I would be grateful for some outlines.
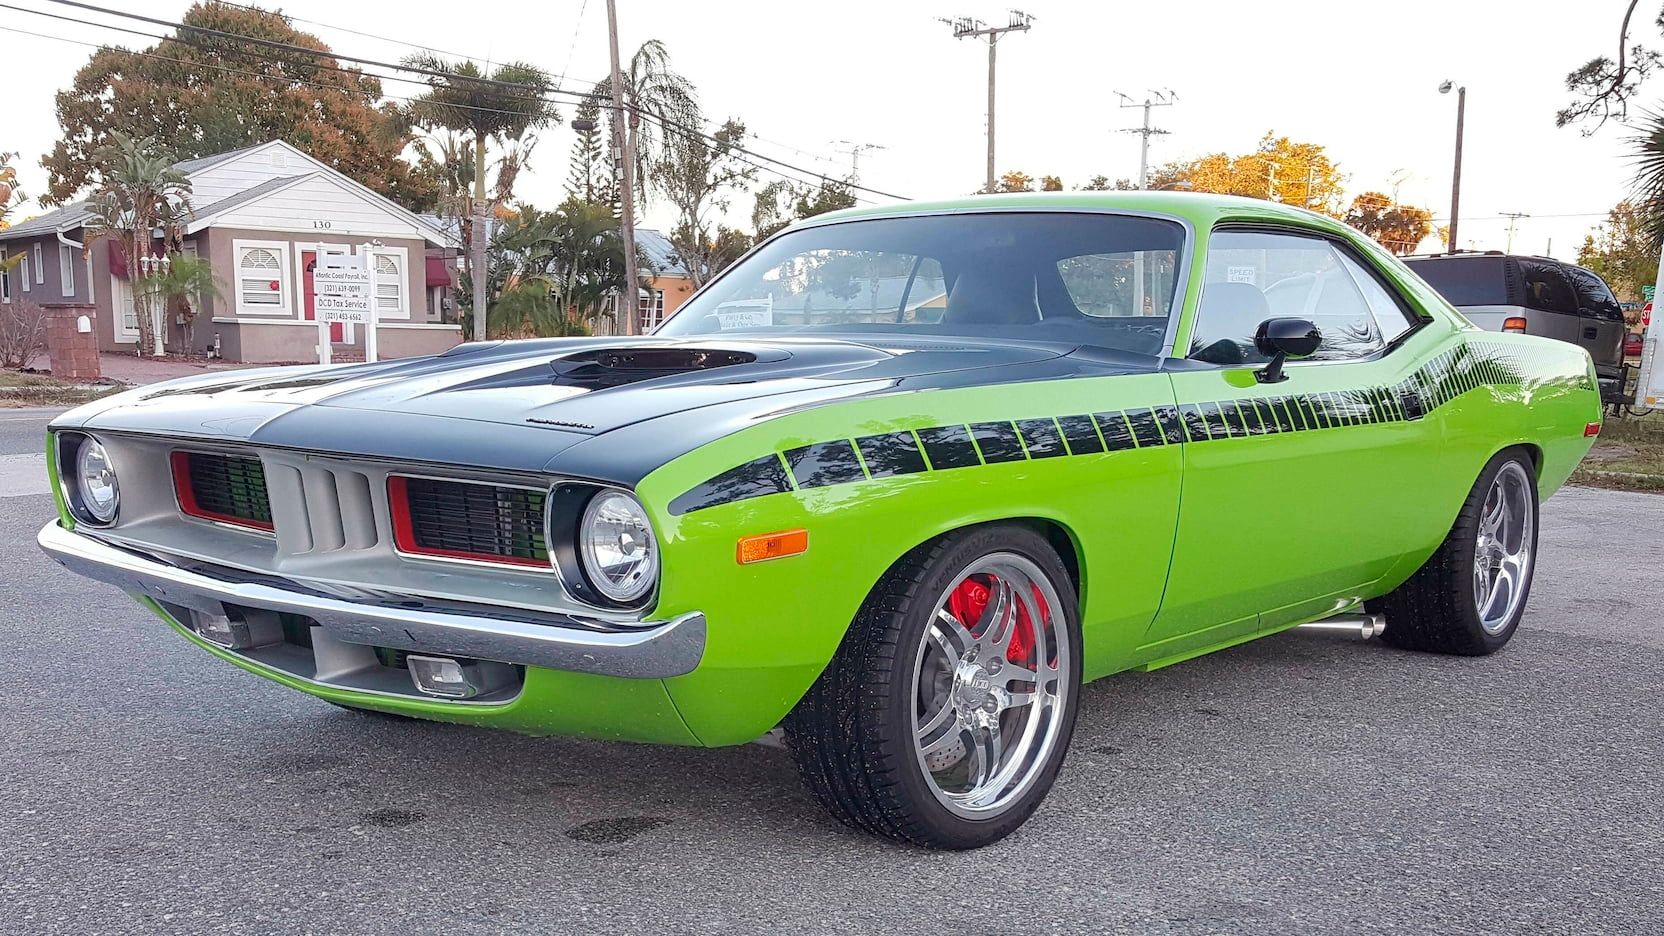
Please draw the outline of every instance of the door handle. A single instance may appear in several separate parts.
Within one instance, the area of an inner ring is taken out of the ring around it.
[[[1597,328],[1592,326],[1583,328],[1583,338],[1594,339],[1598,337],[1598,332]]]

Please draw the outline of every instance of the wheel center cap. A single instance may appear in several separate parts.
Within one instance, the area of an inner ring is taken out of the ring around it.
[[[992,676],[984,666],[974,661],[964,661],[956,667],[954,677],[953,698],[956,705],[966,711],[980,709],[996,699]]]

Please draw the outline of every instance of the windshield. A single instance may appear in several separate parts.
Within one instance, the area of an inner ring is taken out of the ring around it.
[[[1166,333],[1185,234],[1177,222],[1116,214],[988,212],[861,220],[804,228],[781,235],[747,257],[675,313],[655,334],[666,336],[868,333],[1055,341],[1150,354],[1159,353]]]

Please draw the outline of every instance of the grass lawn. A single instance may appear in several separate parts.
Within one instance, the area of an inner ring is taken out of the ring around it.
[[[30,406],[74,406],[125,389],[122,385],[95,385],[90,388],[44,375],[0,369],[0,409]]]
[[[1571,483],[1622,489],[1664,492],[1664,412],[1642,417],[1606,418],[1601,434],[1592,450],[1572,476]]]

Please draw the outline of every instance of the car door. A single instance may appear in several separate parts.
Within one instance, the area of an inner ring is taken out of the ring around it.
[[[1605,282],[1593,272],[1576,266],[1565,266],[1565,272],[1572,284],[1578,301],[1580,326],[1579,342],[1588,350],[1599,370],[1606,376],[1616,376],[1623,360],[1623,347],[1626,331],[1622,309]]]
[[[1368,261],[1341,241],[1292,228],[1217,228],[1210,237],[1204,282],[1190,334],[1188,359],[1170,373],[1187,440],[1179,521],[1166,598],[1147,635],[1144,657],[1157,661],[1346,608],[1419,541],[1416,526],[1393,507],[1414,496],[1418,472],[1437,451],[1438,429],[1399,401],[1417,363],[1401,345],[1421,320]],[[1259,323],[1274,315],[1311,319],[1325,335],[1320,351],[1309,361],[1288,363],[1281,383],[1261,383],[1256,374],[1267,362],[1252,341]]]

